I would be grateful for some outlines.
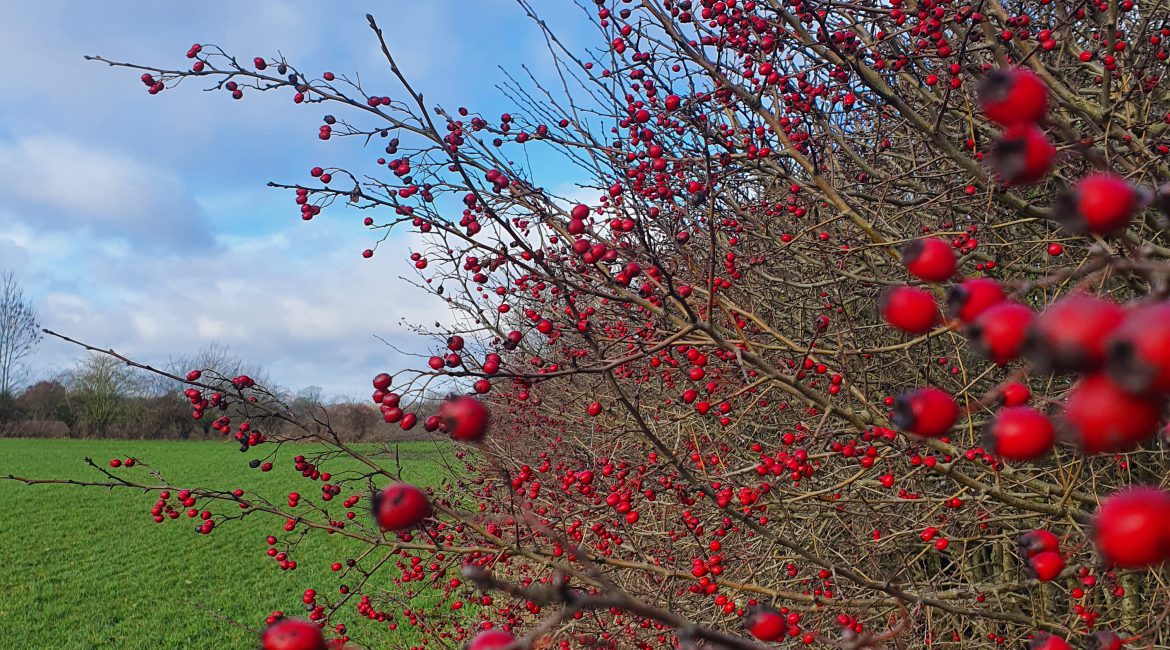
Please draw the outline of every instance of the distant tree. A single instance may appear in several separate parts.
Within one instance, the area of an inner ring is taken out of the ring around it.
[[[74,370],[70,379],[71,391],[76,402],[79,423],[93,434],[105,436],[113,425],[127,422],[134,411],[134,398],[142,393],[141,377],[130,367],[111,357],[94,354],[82,360]]]
[[[35,308],[24,292],[13,272],[5,271],[0,274],[0,395],[11,396],[19,384],[27,377],[28,369],[26,362],[35,350],[42,336],[39,330],[39,320]]]
[[[0,393],[0,424],[12,421],[19,420],[22,416],[18,402],[12,394],[6,393]]]
[[[69,396],[66,388],[58,379],[40,381],[28,387],[16,399],[16,405],[21,414],[29,419],[42,420],[58,420],[68,424],[72,422],[72,416],[69,406]]]
[[[324,392],[322,387],[314,385],[310,385],[301,389],[297,394],[297,399],[299,399],[314,403],[322,403],[324,400]]]
[[[303,388],[295,394],[289,405],[292,411],[302,417],[308,416],[319,409],[324,404],[323,395],[323,389],[318,386],[312,385]]]

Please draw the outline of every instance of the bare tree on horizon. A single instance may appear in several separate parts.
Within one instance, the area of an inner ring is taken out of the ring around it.
[[[0,395],[11,395],[22,380],[27,376],[28,370],[26,360],[35,350],[42,337],[39,327],[39,318],[31,301],[25,294],[14,272],[4,270],[0,275]]]

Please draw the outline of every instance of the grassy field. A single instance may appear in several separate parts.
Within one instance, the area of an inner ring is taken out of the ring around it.
[[[282,525],[264,514],[234,521],[206,536],[197,534],[188,518],[156,525],[147,512],[157,497],[136,491],[60,486],[29,486],[0,480],[0,648],[104,649],[213,648],[257,648],[254,635],[208,614],[210,610],[255,628],[272,609],[299,614],[302,590],[309,586],[331,594],[343,580],[329,569],[332,562],[346,559],[340,537],[310,534],[295,552],[298,569],[284,572],[265,553],[265,536],[282,530]],[[83,462],[87,455],[103,466],[110,458],[133,456],[150,463],[177,486],[197,481],[208,487],[242,488],[282,503],[290,489],[317,500],[320,490],[291,469],[291,457],[312,447],[286,447],[276,468],[268,474],[246,468],[246,457],[233,445],[213,442],[46,440],[0,439],[0,476],[105,480]],[[444,448],[430,441],[396,444],[406,478],[419,484],[437,483],[446,471],[441,464]],[[349,631],[377,647],[405,647],[415,642],[407,625],[392,633],[385,626],[354,619],[352,607],[347,606]],[[142,468],[120,469],[119,474],[145,482],[152,481]],[[337,462],[325,469],[337,473],[350,466]],[[388,578],[380,585],[394,589]]]

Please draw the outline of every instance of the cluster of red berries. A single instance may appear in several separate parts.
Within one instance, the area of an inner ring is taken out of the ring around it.
[[[973,347],[1000,367],[1026,356],[1034,370],[1055,375],[1080,374],[1066,395],[1062,411],[1054,418],[1025,404],[1030,394],[1005,385],[998,393],[1003,406],[985,428],[984,447],[1001,458],[1013,461],[1035,460],[1050,452],[1059,435],[1087,454],[1130,452],[1157,431],[1170,390],[1170,305],[1156,302],[1121,305],[1107,298],[1075,292],[1051,304],[1040,313],[1012,299],[996,280],[972,277],[951,288],[948,297],[951,317],[963,328]],[[1103,559],[1116,567],[1140,568],[1170,560],[1170,494],[1155,488],[1135,487],[1115,494],[1103,503],[1093,525],[1094,542]],[[1032,182],[1046,175],[1051,163],[1051,146],[1036,127],[1046,112],[1047,90],[1031,72],[1015,69],[992,73],[981,91],[984,113],[1007,130],[1003,139],[1017,138],[1028,146],[1001,142],[999,148],[1021,154],[1018,161],[1000,170],[1009,182]],[[1081,180],[1059,198],[1056,211],[1066,228],[1106,236],[1125,228],[1146,200],[1143,194],[1117,176],[1096,173]],[[903,395],[893,403],[892,419],[899,428],[922,437],[943,437],[960,417],[961,409],[949,392],[926,386]],[[903,285],[887,292],[880,305],[884,320],[898,329],[913,334],[926,334],[939,323],[939,311],[929,290]],[[936,283],[951,279],[958,263],[949,245],[939,238],[915,240],[902,251],[905,268],[919,280]],[[1065,568],[1053,534],[1035,530],[1021,539],[1031,573],[1041,580],[1052,580]]]
[[[1005,128],[993,146],[988,160],[1004,185],[1032,184],[1043,180],[1052,169],[1057,151],[1039,126],[1046,116],[1048,103],[1047,86],[1031,71],[1021,68],[992,71],[980,86],[979,94],[985,116]],[[1128,226],[1134,214],[1149,204],[1150,196],[1113,173],[1096,173],[1083,178],[1072,187],[1058,193],[1052,216],[1071,232],[1104,235],[1114,234]],[[1056,244],[1049,254],[1059,255],[1063,248]]]
[[[195,419],[202,419],[205,410],[209,408],[217,408],[221,410],[226,410],[228,405],[222,393],[216,392],[212,393],[210,398],[206,397],[196,388],[191,387],[184,390],[184,395],[189,401],[192,407],[192,417]]]
[[[1045,178],[1053,166],[1057,151],[1038,124],[1045,118],[1048,104],[1048,88],[1032,71],[1020,68],[993,70],[979,87],[979,96],[985,115],[1004,129],[992,146],[988,161],[1004,185],[1024,185],[1038,182]]]
[[[1045,582],[1053,580],[1058,577],[1065,567],[1065,561],[1059,550],[1059,539],[1048,530],[1038,529],[1022,534],[1018,540],[1022,556],[1027,561],[1026,572],[1038,580]]]
[[[454,439],[466,442],[477,442],[487,433],[489,414],[488,409],[476,398],[469,396],[447,399],[440,407],[437,413],[428,417],[424,423],[424,428],[430,432],[438,430],[448,433]],[[375,390],[372,397],[374,402],[379,405],[384,421],[391,423],[398,422],[404,430],[410,430],[416,425],[418,415],[401,409],[401,395],[391,390],[393,378],[387,373],[381,373],[372,380]],[[485,362],[485,367],[497,369],[500,362],[498,355],[489,355]],[[490,383],[485,380],[476,381],[475,391],[481,394],[487,392]],[[459,340],[461,348],[462,337],[451,337]]]
[[[392,483],[373,495],[372,511],[379,526],[383,531],[405,532],[415,528],[432,515],[433,510],[429,499],[423,491],[417,487],[406,483]],[[482,402],[471,396],[449,398],[441,404],[438,413],[428,418],[426,427],[428,431],[441,430],[449,434],[452,439],[467,442],[478,442],[487,434],[489,422],[489,410]],[[394,420],[417,417],[412,413],[402,413],[398,406],[400,396],[390,391],[392,377],[386,373],[379,373],[373,380],[375,402],[380,402],[385,416],[389,408],[398,411]],[[462,338],[453,336],[459,340],[454,349],[462,348]]]
[[[197,502],[196,496],[189,490],[183,489],[177,495],[177,504],[171,504],[171,493],[167,490],[160,491],[159,498],[152,506],[150,513],[156,523],[162,523],[168,518],[176,521],[181,515],[181,508],[186,508],[185,513],[189,519],[197,519],[198,523],[195,528],[196,532],[206,535],[211,533],[215,527],[212,513],[207,510],[200,510],[195,507]],[[238,489],[233,491],[233,495],[238,498],[245,493]]]
[[[1055,418],[1024,404],[1028,398],[1027,391],[1000,391],[1003,407],[985,427],[984,447],[1003,459],[1015,461],[1034,460],[1050,452],[1059,434],[1086,454],[1129,452],[1156,433],[1170,389],[1170,305],[1155,303],[1122,306],[1103,298],[1076,292],[1052,304],[1038,315],[1026,306],[1007,300],[1002,291],[983,280],[977,285],[969,281],[952,293],[961,323],[968,321],[967,334],[989,359],[1002,365],[1027,355],[1034,368],[1056,374],[1082,373],[1065,397],[1062,411]],[[1107,561],[1124,566],[1144,566],[1170,559],[1170,523],[1165,523],[1170,495],[1152,488],[1140,488],[1143,498],[1128,498],[1126,514],[1115,517],[1103,506],[1096,526],[1099,549]],[[932,386],[907,393],[894,402],[893,420],[901,429],[926,437],[942,437],[960,417],[960,408],[950,394]],[[1114,520],[1133,521],[1132,517],[1146,517],[1154,526],[1122,535]],[[1114,544],[1108,541],[1119,533],[1123,539]],[[1126,498],[1122,493],[1105,502]],[[972,309],[973,302],[983,309]]]

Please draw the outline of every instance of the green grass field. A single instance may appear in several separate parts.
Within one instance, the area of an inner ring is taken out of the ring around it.
[[[97,648],[126,650],[170,648],[257,648],[254,635],[208,614],[208,610],[256,628],[272,609],[301,616],[301,593],[306,586],[331,594],[343,580],[329,569],[332,562],[345,559],[343,539],[318,533],[309,535],[294,554],[298,569],[284,572],[265,553],[265,536],[282,530],[282,524],[263,513],[229,523],[208,536],[196,534],[193,521],[185,518],[156,525],[147,512],[158,496],[135,491],[63,486],[29,486],[0,480],[0,648],[71,650]],[[317,501],[320,483],[312,484],[291,469],[291,456],[313,449],[307,446],[283,448],[276,468],[268,474],[246,468],[246,457],[232,444],[210,442],[48,440],[1,439],[0,444],[0,476],[106,480],[83,462],[87,455],[103,466],[110,458],[136,456],[161,471],[173,484],[245,489],[282,503],[291,489]],[[431,441],[395,444],[407,479],[420,484],[436,484],[446,471],[441,462],[444,447]],[[390,633],[385,626],[357,619],[349,604],[344,619],[353,635],[377,647],[400,648],[415,642],[408,625]],[[153,481],[142,468],[122,468],[119,474],[144,482]],[[335,473],[354,466],[337,462],[325,468]],[[389,577],[378,586],[394,589]]]

